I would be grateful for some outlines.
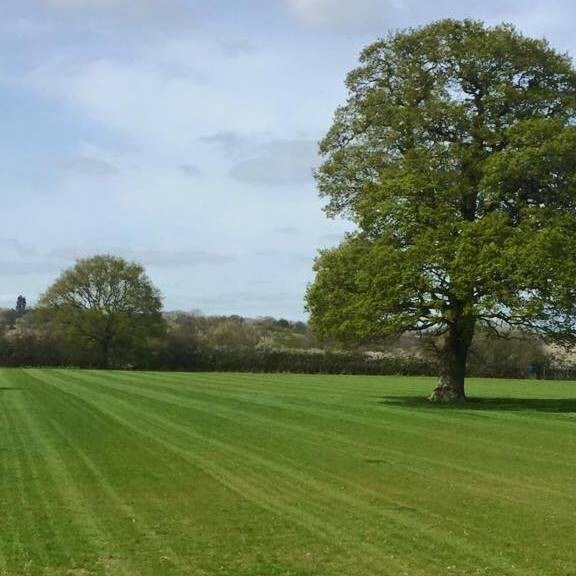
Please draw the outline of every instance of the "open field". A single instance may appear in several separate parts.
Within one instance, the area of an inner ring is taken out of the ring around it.
[[[429,393],[434,380],[423,378],[225,374],[161,374],[29,369],[0,371],[0,574],[4,576],[47,575],[223,575],[236,576],[477,575],[568,576],[576,573],[576,383],[471,380],[469,389],[473,396],[485,398],[464,408],[431,407],[417,399]]]

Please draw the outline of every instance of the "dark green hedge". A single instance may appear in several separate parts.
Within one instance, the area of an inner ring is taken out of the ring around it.
[[[142,363],[138,367],[149,369],[194,371],[275,372],[346,374],[434,375],[437,370],[434,362],[417,358],[372,358],[364,354],[332,352],[318,353],[284,350],[255,351],[251,350],[207,350],[205,351],[192,351],[188,354],[182,354],[175,356],[164,354]]]

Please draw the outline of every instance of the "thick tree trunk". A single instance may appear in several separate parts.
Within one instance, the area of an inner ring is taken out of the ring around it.
[[[473,317],[466,316],[463,312],[461,306],[455,306],[454,315],[442,349],[439,356],[440,364],[440,378],[437,386],[429,398],[431,402],[446,403],[466,402],[465,385],[466,368],[469,350],[474,333],[475,321]]]

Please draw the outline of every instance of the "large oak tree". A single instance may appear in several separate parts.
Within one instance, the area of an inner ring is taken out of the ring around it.
[[[563,342],[573,341],[576,320],[576,74],[569,57],[553,50],[546,41],[524,37],[509,25],[489,27],[480,22],[447,20],[388,36],[364,49],[359,66],[347,76],[348,101],[336,112],[334,122],[320,146],[324,161],[316,175],[321,195],[327,199],[327,214],[348,216],[358,227],[336,248],[322,252],[315,263],[316,279],[307,292],[307,305],[314,330],[322,337],[360,341],[413,331],[438,337],[441,375],[431,399],[439,401],[465,400],[464,381],[468,352],[476,328],[482,324],[500,332],[513,328],[529,330]]]

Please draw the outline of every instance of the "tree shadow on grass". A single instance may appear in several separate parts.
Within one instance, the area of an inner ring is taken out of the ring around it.
[[[509,411],[514,412],[527,411],[553,413],[576,413],[576,398],[537,399],[529,398],[469,398],[465,403],[455,404],[443,404],[433,403],[420,396],[387,396],[380,399],[378,404],[397,407],[418,408],[432,410],[456,410],[479,411]]]
[[[0,392],[8,391],[19,390],[19,388],[15,387],[0,387]]]

